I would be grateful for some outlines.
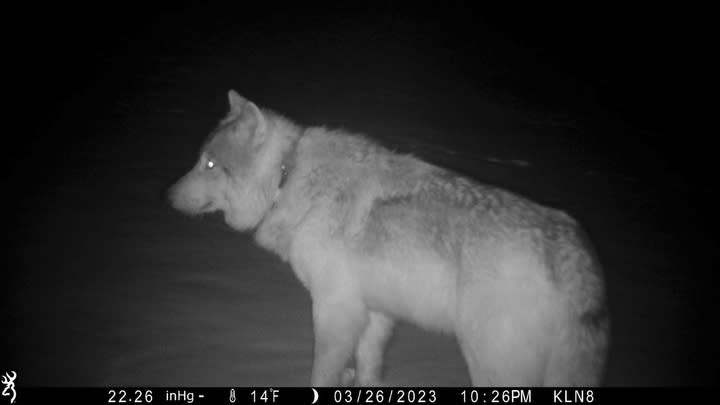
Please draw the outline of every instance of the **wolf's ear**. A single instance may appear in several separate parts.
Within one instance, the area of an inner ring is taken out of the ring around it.
[[[246,119],[252,122],[254,119],[255,125],[255,130],[253,134],[253,145],[256,149],[260,147],[264,144],[267,137],[266,128],[266,122],[265,117],[261,110],[252,102],[247,102],[244,114],[246,114]]]
[[[245,106],[249,101],[239,95],[236,91],[231,89],[228,93],[228,97],[230,108],[230,112],[234,114],[240,114],[244,111]]]
[[[264,115],[257,105],[241,96],[235,90],[230,90],[228,93],[228,98],[230,106],[230,114],[236,115],[242,117],[242,120],[251,123],[255,124],[254,139],[253,143],[257,146],[259,146],[264,143],[266,130],[266,121]]]

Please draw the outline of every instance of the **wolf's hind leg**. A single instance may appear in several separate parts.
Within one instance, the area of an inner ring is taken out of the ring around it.
[[[312,386],[320,387],[325,386],[336,386],[340,385],[346,365],[351,356],[361,334],[368,322],[368,315],[363,305],[358,302],[343,300],[333,300],[323,299],[313,302],[313,314],[315,338],[314,357],[311,381]]]
[[[356,385],[363,386],[376,386],[380,384],[380,380],[383,363],[383,357],[386,345],[392,334],[394,321],[385,315],[377,312],[371,312],[369,315],[369,321],[361,336],[355,353],[357,373],[356,376]]]

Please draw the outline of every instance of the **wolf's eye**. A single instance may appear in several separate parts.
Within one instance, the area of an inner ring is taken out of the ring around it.
[[[214,161],[212,160],[208,160],[206,164],[206,168],[209,169],[213,169],[215,166],[216,165]]]

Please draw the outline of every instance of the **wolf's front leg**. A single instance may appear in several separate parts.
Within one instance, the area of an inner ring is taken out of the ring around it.
[[[360,335],[368,322],[367,312],[359,300],[349,300],[345,297],[335,297],[338,299],[313,299],[313,314],[315,338],[314,358],[311,381],[312,386],[336,386],[340,385],[342,373],[356,346]]]
[[[363,386],[378,386],[381,382],[380,380],[383,362],[383,358],[386,345],[392,334],[394,322],[392,319],[381,313],[377,312],[371,312],[369,316],[369,321],[359,340],[356,351],[356,364],[357,370],[356,385]]]

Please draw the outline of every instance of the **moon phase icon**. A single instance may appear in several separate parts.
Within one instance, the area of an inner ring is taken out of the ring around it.
[[[316,389],[315,388],[311,388],[313,392],[313,399],[312,404],[314,404],[318,401],[319,397],[319,395]]]

